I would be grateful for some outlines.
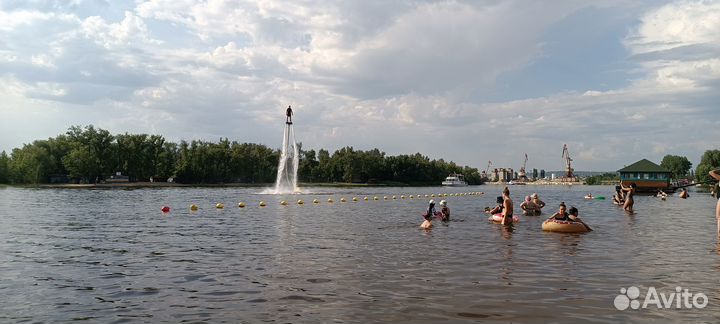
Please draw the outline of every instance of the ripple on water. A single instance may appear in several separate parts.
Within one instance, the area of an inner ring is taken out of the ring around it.
[[[340,321],[433,323],[443,322],[715,322],[720,295],[715,289],[720,268],[720,247],[715,236],[714,199],[696,192],[687,201],[671,197],[664,202],[645,196],[637,197],[636,214],[629,216],[608,201],[582,199],[587,192],[610,197],[614,188],[605,186],[542,187],[520,186],[511,188],[512,197],[518,200],[536,190],[547,204],[542,217],[522,217],[511,232],[488,222],[482,208],[493,205],[495,194],[467,197],[446,197],[455,218],[449,223],[426,232],[418,229],[427,199],[339,202],[341,197],[377,197],[455,192],[467,189],[390,187],[317,190],[289,197],[263,195],[267,208],[228,208],[218,213],[214,204],[259,201],[256,188],[182,188],[123,190],[43,190],[0,187],[0,210],[11,211],[0,216],[0,266],[4,316],[0,320],[36,322],[92,321],[107,323],[144,322],[236,322],[240,316],[250,322],[295,322],[310,323]],[[672,292],[677,285],[707,294],[711,304],[704,310],[620,312],[611,304],[621,288],[632,286]],[[540,225],[561,200],[580,209],[581,216],[595,231],[578,235],[541,232]],[[310,202],[319,195],[332,196],[336,203],[279,206],[278,200]],[[501,187],[487,186],[466,191],[500,192]],[[159,204],[174,208],[167,216],[158,212]],[[192,203],[202,208],[196,213],[184,209]],[[683,218],[680,226],[676,215],[693,215]]]

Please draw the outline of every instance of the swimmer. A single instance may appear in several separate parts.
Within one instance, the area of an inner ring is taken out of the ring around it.
[[[683,199],[687,199],[689,196],[688,191],[684,188],[682,188],[680,194],[679,192],[679,197]]]

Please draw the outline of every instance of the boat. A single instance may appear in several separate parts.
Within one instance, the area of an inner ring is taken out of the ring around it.
[[[464,180],[464,176],[461,174],[450,174],[442,183],[443,186],[467,186],[467,182]]]

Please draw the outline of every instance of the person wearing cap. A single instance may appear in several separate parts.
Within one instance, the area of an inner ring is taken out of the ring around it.
[[[523,214],[527,216],[534,216],[539,215],[538,209],[539,210],[538,206],[533,202],[530,196],[526,196],[524,202],[519,207],[523,210]]]
[[[450,210],[448,206],[447,207],[447,203],[445,200],[441,200],[440,202],[442,218],[440,219],[444,222],[448,222],[450,219]]]
[[[424,221],[421,225],[422,228],[427,229],[428,229],[432,227],[432,219],[436,212],[435,208],[435,204],[434,200],[430,200],[429,203],[428,209],[427,209],[426,213],[423,214]]]
[[[536,206],[536,211],[537,215],[540,215],[542,212],[542,208],[544,208],[546,204],[541,200],[539,198],[537,193],[533,193],[531,196],[532,201]]]

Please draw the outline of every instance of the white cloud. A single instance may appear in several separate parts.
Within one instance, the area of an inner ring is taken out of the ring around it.
[[[135,8],[110,7],[105,11],[81,15],[71,7],[0,11],[0,71],[0,101],[14,108],[0,107],[7,119],[33,127],[26,114],[41,107],[58,112],[42,122],[43,131],[26,132],[38,138],[54,136],[71,125],[91,123],[115,132],[158,132],[172,140],[227,137],[278,146],[284,109],[289,103],[296,111],[296,134],[306,148],[337,148],[348,145],[363,149],[377,147],[391,154],[419,152],[483,168],[488,158],[497,164],[518,167],[526,151],[530,157],[529,168],[561,169],[561,144],[570,145],[578,169],[612,170],[639,157],[654,157],[688,147],[691,160],[713,144],[708,130],[717,128],[716,91],[720,78],[720,60],[713,49],[720,49],[716,24],[720,21],[716,2],[680,2],[646,10],[627,35],[614,35],[625,47],[637,69],[627,72],[628,86],[612,89],[598,87],[543,95],[520,100],[494,100],[500,78],[509,72],[521,74],[545,54],[548,28],[587,6],[570,2],[532,3],[511,1],[473,2],[439,1],[348,2],[266,1],[255,2],[150,0],[138,2]],[[7,149],[19,145],[20,138],[0,129],[0,145]],[[692,145],[682,146],[677,137],[691,127],[694,131]],[[607,3],[607,7],[625,13],[616,3]],[[545,82],[554,82],[552,69]]]

